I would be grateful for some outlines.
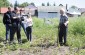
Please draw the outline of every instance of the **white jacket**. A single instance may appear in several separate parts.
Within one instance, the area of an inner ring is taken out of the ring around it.
[[[24,22],[26,28],[33,25],[33,23],[32,18],[28,18],[24,20],[25,24]]]

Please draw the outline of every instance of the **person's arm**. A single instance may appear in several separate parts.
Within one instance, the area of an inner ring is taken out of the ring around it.
[[[31,21],[32,23],[32,28],[33,26],[33,20]],[[31,17],[31,19],[32,19],[32,18]]]
[[[60,27],[60,23],[61,15],[60,17],[58,26],[58,30]]]
[[[67,20],[64,24],[66,27],[69,22],[70,21],[68,21]]]
[[[6,22],[6,12],[3,17],[3,23],[5,26]]]
[[[13,19],[16,19],[20,17],[18,17],[13,17]]]
[[[11,18],[16,19],[18,18],[14,16]]]
[[[66,20],[64,24],[66,27],[68,25],[69,21],[68,22],[68,17],[66,15]]]

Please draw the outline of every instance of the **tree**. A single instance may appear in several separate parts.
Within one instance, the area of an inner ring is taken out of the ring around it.
[[[11,2],[9,6],[12,7],[13,7],[13,4]]]
[[[9,0],[0,0],[0,7],[7,7],[11,4],[7,1]]]
[[[42,2],[42,6],[45,6],[44,2],[43,4]]]
[[[64,6],[61,4],[59,4],[59,6]]]
[[[21,4],[20,3],[19,7],[25,7],[29,5],[29,3],[27,2],[25,2]]]
[[[16,0],[14,6],[15,7],[19,6],[19,3],[16,1],[18,0]]]
[[[35,5],[32,1],[32,3],[29,4],[35,6]]]
[[[55,2],[53,5],[54,6],[56,6]]]
[[[73,5],[73,6],[70,7],[74,9],[78,8],[78,7]]]
[[[50,3],[48,1],[47,6],[50,6]]]

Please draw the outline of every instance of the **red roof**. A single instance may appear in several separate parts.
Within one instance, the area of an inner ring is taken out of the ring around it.
[[[0,8],[0,13],[4,13],[7,12],[8,9],[4,7],[2,8]]]
[[[0,9],[0,13],[2,13],[2,14],[8,11],[8,8],[6,7],[1,7]],[[24,8],[19,8],[20,11],[20,9],[24,10]],[[14,10],[14,8],[11,9]]]

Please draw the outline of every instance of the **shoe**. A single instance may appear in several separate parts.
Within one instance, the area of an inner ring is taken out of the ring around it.
[[[60,46],[63,46],[63,44],[60,44]]]
[[[64,46],[68,46],[68,44],[67,43],[63,43]]]
[[[18,44],[22,44],[22,40],[20,38],[18,41]]]
[[[9,43],[9,41],[7,40],[5,40],[4,43],[5,44]]]
[[[12,45],[13,43],[13,41],[11,41],[10,40],[9,45]]]
[[[18,41],[18,44],[22,44],[22,41]]]
[[[14,41],[10,41],[9,43],[10,45],[15,44],[16,44]]]
[[[32,43],[31,41],[30,44]]]
[[[63,46],[63,43],[60,43],[60,46]]]

